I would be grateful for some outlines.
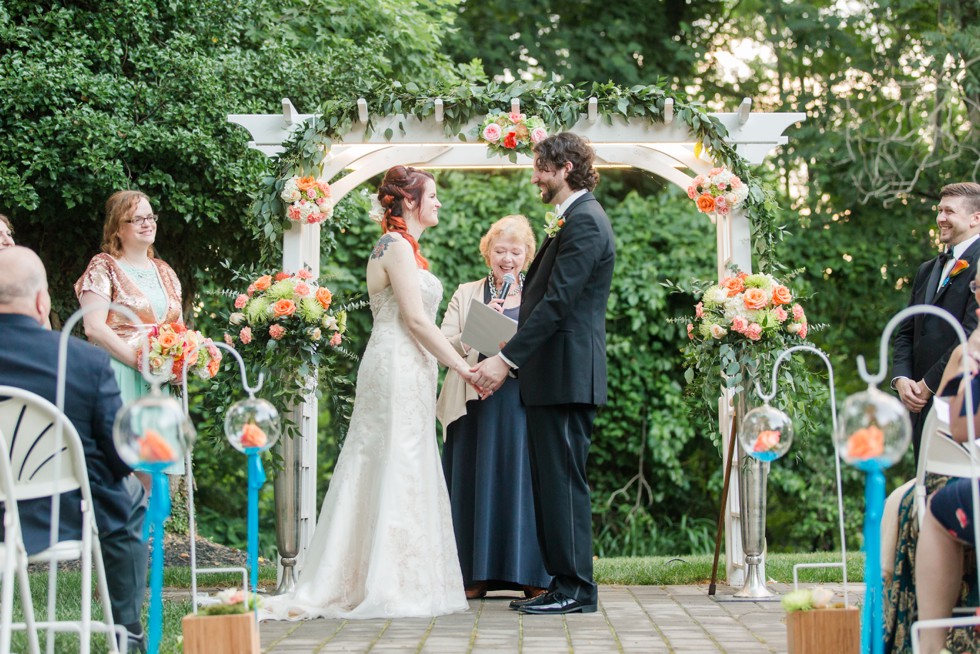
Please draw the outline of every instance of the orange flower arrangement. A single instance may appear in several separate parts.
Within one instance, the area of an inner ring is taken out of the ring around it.
[[[180,322],[160,324],[152,328],[148,336],[149,344],[149,371],[156,376],[167,375],[171,384],[181,384],[183,380],[183,368],[189,366],[189,372],[193,372],[203,379],[211,379],[217,374],[222,356],[219,350],[210,339],[204,338],[200,332],[188,329]],[[137,361],[141,367],[144,359],[140,348],[137,352]]]
[[[859,429],[850,435],[846,444],[847,454],[848,458],[862,460],[866,460],[873,459],[881,455],[884,451],[884,433],[877,425],[872,425],[867,427]]]

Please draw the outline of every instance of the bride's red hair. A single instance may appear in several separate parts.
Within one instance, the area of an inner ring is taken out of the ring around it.
[[[421,206],[422,198],[427,180],[435,180],[431,173],[411,167],[395,166],[388,170],[379,188],[377,197],[385,212],[381,224],[384,233],[397,232],[411,244],[418,266],[426,270],[429,270],[429,261],[422,255],[417,241],[408,231],[403,215],[403,202],[408,199],[417,207]]]

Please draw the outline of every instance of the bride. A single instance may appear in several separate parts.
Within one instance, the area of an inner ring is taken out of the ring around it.
[[[265,599],[259,619],[368,618],[431,617],[468,609],[455,542],[448,495],[437,448],[435,425],[437,360],[471,381],[470,368],[443,336],[434,321],[443,288],[419,250],[418,239],[426,228],[437,225],[440,205],[431,173],[398,165],[387,172],[377,194],[384,212],[381,224],[384,232],[373,248],[367,267],[367,282],[374,325],[358,372],[355,402],[348,434],[344,443],[294,593]]]

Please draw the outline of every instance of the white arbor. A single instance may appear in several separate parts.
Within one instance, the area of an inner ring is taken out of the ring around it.
[[[531,167],[532,159],[519,154],[515,164],[503,157],[487,158],[487,147],[480,142],[462,142],[457,134],[445,134],[442,101],[436,98],[434,114],[423,119],[404,114],[376,117],[368,135],[369,105],[363,98],[358,101],[359,120],[345,133],[334,139],[319,177],[330,180],[335,203],[361,184],[395,165],[409,165],[426,168],[474,168]],[[685,189],[696,175],[703,174],[716,165],[704,154],[695,156],[695,140],[686,124],[674,120],[672,99],[665,102],[663,123],[648,119],[599,116],[597,98],[591,98],[586,114],[564,129],[588,138],[595,149],[597,167],[630,167],[647,171]],[[752,113],[750,99],[745,99],[735,113],[712,113],[728,131],[727,141],[749,164],[759,164],[775,148],[788,142],[783,132],[792,125],[806,119],[803,113]],[[311,114],[299,114],[288,99],[282,100],[282,114],[228,115],[228,120],[247,129],[251,135],[250,146],[270,156],[281,151],[283,142],[311,118]],[[302,483],[300,549],[305,551],[316,522],[316,399],[310,398],[303,410]],[[743,212],[733,212],[715,219],[717,273],[720,279],[732,262],[747,273],[752,271],[750,223]],[[305,265],[315,271],[320,269],[320,226],[294,223],[284,235],[283,270],[297,270]],[[739,586],[744,583],[743,557],[739,524],[738,467],[734,466],[726,516],[726,565],[728,583]],[[719,413],[725,461],[732,455],[727,450],[731,420],[730,397],[719,398]],[[483,122],[479,118],[461,127],[458,134],[468,134]],[[511,111],[520,112],[520,99],[511,100]]]

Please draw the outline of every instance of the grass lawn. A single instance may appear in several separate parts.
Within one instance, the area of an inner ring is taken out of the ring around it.
[[[615,558],[598,559],[595,566],[595,577],[599,584],[638,585],[677,585],[706,584],[711,578],[712,555],[700,554],[671,557]],[[191,612],[191,601],[165,597],[163,635],[160,653],[177,654],[182,653],[181,618]],[[767,562],[766,575],[777,582],[792,583],[792,565],[800,563],[835,562],[840,556],[835,553],[812,553],[808,554],[769,554]],[[80,577],[79,573],[63,572],[58,575],[58,609],[60,618],[76,620],[80,612]],[[46,603],[47,586],[46,573],[31,574],[32,593],[37,619],[43,619]],[[165,572],[165,590],[190,590],[190,568],[168,568]],[[228,588],[241,582],[240,574],[199,575],[199,588]],[[808,583],[841,582],[841,570],[825,569],[801,570],[800,581]],[[848,580],[859,583],[863,579],[864,557],[862,553],[848,554]],[[79,651],[78,637],[72,634],[56,635],[56,653],[75,654]],[[274,566],[266,566],[260,569],[260,585],[267,588],[274,587],[276,572]],[[27,642],[23,632],[15,632],[12,647],[13,652],[27,651]],[[93,638],[93,652],[107,652],[105,640],[99,635]],[[19,601],[15,601],[14,621],[22,620]],[[101,607],[96,600],[93,604],[93,616],[101,619]],[[719,581],[724,581],[724,561],[720,561]],[[146,608],[142,622],[147,625]],[[44,637],[42,633],[40,646],[44,649]]]

